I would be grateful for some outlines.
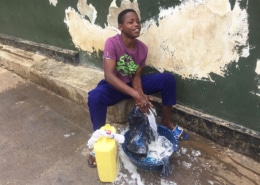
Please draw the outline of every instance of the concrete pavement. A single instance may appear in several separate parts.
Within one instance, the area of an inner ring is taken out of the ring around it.
[[[55,93],[73,101],[79,104],[86,105],[87,101],[86,97],[88,92],[103,78],[103,74],[100,70],[94,69],[89,66],[83,66],[78,63],[78,53],[74,51],[70,51],[52,46],[44,45],[7,36],[0,35],[0,65],[4,66],[8,69],[33,82]],[[260,133],[258,132],[219,118],[204,113],[176,103],[172,110],[172,117],[174,122],[183,127],[213,141],[223,146],[229,147],[237,152],[244,154],[260,162]],[[108,107],[107,122],[112,123],[124,123],[127,115],[133,105],[133,101],[130,100],[126,101],[122,101],[115,105]],[[161,98],[153,97],[155,101],[153,103],[157,110],[159,117],[161,113]]]
[[[96,169],[92,169],[87,166],[87,158],[88,150],[85,144],[92,132],[88,111],[85,105],[87,92],[94,87],[103,76],[101,71],[77,65],[77,53],[68,51],[53,47],[40,45],[36,43],[21,41],[11,38],[1,38],[0,53],[0,161],[0,184],[47,184],[59,185],[73,184],[104,184],[99,181]],[[179,151],[175,153],[171,161],[173,169],[173,174],[166,178],[161,178],[158,172],[144,172],[136,169],[129,161],[122,152],[120,152],[121,166],[117,179],[113,184],[164,184],[203,184],[259,184],[260,178],[259,153],[260,133],[238,126],[182,106],[176,105],[173,109],[173,118],[181,125],[187,128],[191,139],[187,142],[179,142]],[[126,128],[125,117],[133,104],[129,101],[124,101],[114,106],[110,107],[108,111],[108,122],[113,124],[120,132]],[[233,148],[240,153],[235,152],[229,148]],[[222,145],[230,147],[225,149]],[[195,132],[205,137],[198,136]],[[155,103],[161,102],[157,99]],[[122,121],[122,124],[115,124]]]
[[[181,185],[194,184],[199,185],[236,184],[255,185],[260,183],[260,164],[254,160],[248,157],[216,144],[194,133],[189,132],[191,140],[179,143],[179,151],[173,155],[171,161],[173,169],[173,174],[166,178],[161,178],[158,172],[146,172],[138,170],[132,166],[125,156],[120,151],[121,165],[117,180],[113,183],[102,183],[99,181],[96,169],[89,168],[87,164],[87,156],[88,150],[85,144],[92,132],[88,111],[85,106],[77,104],[22,78],[14,73],[7,70],[2,66],[0,70],[0,171],[0,184],[18,185],[54,185],[113,184],[117,185],[130,184],[162,184]],[[126,124],[114,124],[118,129],[119,132],[125,129]]]

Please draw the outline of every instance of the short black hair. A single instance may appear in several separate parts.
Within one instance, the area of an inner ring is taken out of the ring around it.
[[[125,14],[129,13],[130,12],[135,12],[136,14],[136,11],[132,9],[126,9],[122,11],[121,11],[118,16],[118,24],[122,24],[123,23]]]

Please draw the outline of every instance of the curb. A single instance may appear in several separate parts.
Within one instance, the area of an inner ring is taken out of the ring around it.
[[[72,50],[64,49],[53,46],[37,43],[30,41],[25,40],[18,38],[13,37],[3,34],[0,33],[0,43],[4,44],[2,45],[7,45],[24,50],[36,53],[49,57],[53,58],[53,59],[67,63],[74,64],[74,65],[79,64],[79,52]]]

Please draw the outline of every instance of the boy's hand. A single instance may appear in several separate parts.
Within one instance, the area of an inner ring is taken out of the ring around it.
[[[138,106],[141,111],[141,112],[146,113],[148,113],[149,109],[148,111],[149,107],[153,107],[153,105],[150,101],[153,99],[147,95],[144,94],[137,99],[135,99],[135,105]]]

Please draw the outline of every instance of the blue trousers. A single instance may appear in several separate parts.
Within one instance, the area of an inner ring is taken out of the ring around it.
[[[98,84],[96,88],[92,90],[88,93],[88,105],[91,119],[93,126],[94,131],[105,125],[107,109],[108,106],[112,106],[121,101],[127,99],[131,99],[132,97],[118,90],[109,84],[105,80],[101,80]],[[176,104],[176,83],[175,78],[172,74],[168,73],[158,73],[154,74],[143,75],[141,78],[143,91],[143,92],[148,95],[154,94],[159,92],[161,93],[162,103],[163,105],[170,106]],[[126,85],[133,85],[130,83]]]

